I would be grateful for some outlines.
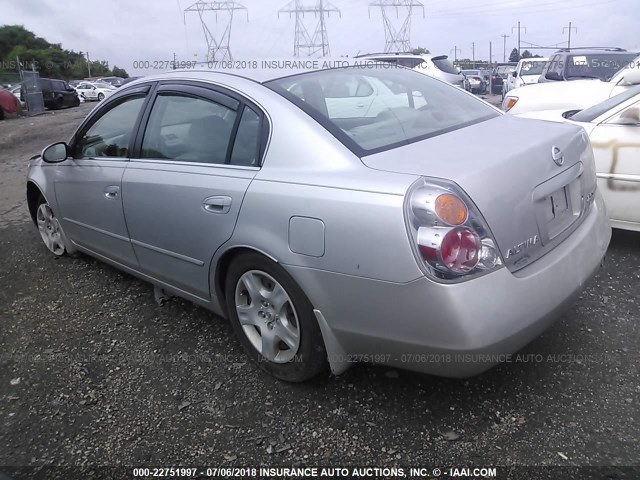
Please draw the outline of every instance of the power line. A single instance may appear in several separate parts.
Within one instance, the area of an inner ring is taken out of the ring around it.
[[[306,56],[312,56],[320,52],[323,57],[329,55],[330,51],[328,36],[325,20],[325,15],[328,17],[332,13],[336,13],[341,16],[340,10],[328,2],[322,0],[318,0],[316,4],[312,6],[306,6],[302,4],[301,0],[291,0],[286,6],[279,10],[278,15],[281,13],[295,14],[294,56],[299,57],[302,50],[306,50]],[[306,13],[311,14],[318,18],[318,22],[314,31],[313,35],[310,35],[303,20]]]
[[[214,1],[208,2],[201,0],[198,1],[184,10],[184,17],[189,12],[197,12],[199,16],[207,44],[207,58],[208,62],[217,61],[232,60],[233,58],[230,48],[230,36],[234,13],[239,10],[244,10],[247,14],[247,22],[248,20],[248,12],[246,7],[235,1]],[[210,11],[215,13],[216,25],[220,15],[225,19],[223,33],[216,36],[209,27],[205,19],[205,12]]]
[[[567,5],[555,8],[539,8],[542,7],[558,5],[557,1],[554,2],[544,3],[533,6],[526,6],[498,9],[489,9],[481,11],[475,11],[467,12],[467,10],[452,10],[436,11],[430,12],[430,18],[439,17],[458,17],[496,16],[511,15],[515,12],[522,14],[526,14],[570,10],[577,8],[577,5]],[[580,5],[580,7],[587,7],[613,3],[620,0],[602,0]]]
[[[414,9],[422,9],[423,19],[425,15],[424,5],[420,2],[416,0],[378,0],[369,3],[369,16],[372,7],[379,7],[382,15],[385,33],[385,52],[406,52],[410,50],[410,37],[411,21]],[[395,9],[396,18],[400,17],[400,9],[407,10],[399,29],[395,27],[388,13],[389,9]]]

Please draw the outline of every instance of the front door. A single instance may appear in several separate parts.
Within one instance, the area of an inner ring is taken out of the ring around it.
[[[55,166],[58,170],[55,175],[54,186],[65,232],[71,241],[81,247],[109,258],[125,265],[136,266],[137,262],[130,242],[122,205],[122,179],[128,160],[132,136],[145,99],[145,93],[136,93],[113,102],[95,114],[77,136],[73,158]]]
[[[149,114],[138,158],[131,160],[124,174],[123,185],[124,210],[132,244],[143,272],[159,280],[204,299],[210,298],[209,276],[211,260],[216,250],[232,236],[246,190],[259,169],[259,146],[262,116],[259,110],[245,105],[243,101],[203,86],[182,86],[169,84],[160,86]]]

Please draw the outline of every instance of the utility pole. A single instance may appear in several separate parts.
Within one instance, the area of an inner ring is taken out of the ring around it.
[[[86,52],[87,63],[88,69],[88,78],[91,78],[91,69],[89,56],[89,52]]]
[[[450,50],[450,54],[453,53],[454,55],[454,62],[457,62],[457,53],[462,53],[462,50],[460,49],[456,46],[454,46],[454,48]]]
[[[492,43],[490,40],[489,45],[489,65],[491,68],[492,62]]]
[[[385,53],[394,52],[407,52],[411,50],[410,43],[410,37],[411,21],[414,9],[422,9],[423,19],[425,15],[424,4],[417,0],[375,0],[369,4],[369,17],[372,7],[379,7],[382,15],[385,32]],[[394,10],[398,19],[400,15],[400,8],[405,11],[402,23],[399,30],[395,27],[390,18],[388,10]]]
[[[472,42],[472,68],[476,69],[474,68],[476,67],[475,60],[475,42]]]
[[[565,31],[568,31],[568,39],[567,46],[569,50],[571,47],[571,33],[572,29],[575,30],[575,31],[577,35],[577,29],[576,27],[572,27],[572,22],[569,22],[569,23],[568,27],[563,27],[563,33],[564,35]]]
[[[503,39],[503,62],[506,63],[506,39],[510,37],[510,35],[502,34],[501,36]]]
[[[248,13],[247,8],[238,2],[230,0],[226,1],[211,1],[200,0],[185,9],[183,14],[185,18],[187,12],[196,12],[200,19],[207,45],[207,58],[208,62],[224,61],[227,60],[232,61],[233,57],[230,48],[230,40],[233,18],[236,11],[243,11],[246,13],[248,22]],[[205,12],[213,12],[217,23],[220,16],[226,21],[223,25],[222,34],[213,31],[209,28],[208,23],[205,18]]]
[[[521,26],[521,22],[519,20],[518,22],[518,26],[516,27],[512,27],[512,32],[513,34],[513,30],[517,28],[518,32],[518,55],[520,58],[521,54],[521,30],[524,29],[525,33],[527,32],[527,28]]]
[[[311,56],[317,53],[322,52],[322,58],[330,54],[330,50],[328,37],[325,20],[325,15],[329,17],[331,13],[336,13],[341,16],[340,10],[325,0],[317,0],[316,5],[303,5],[301,0],[292,0],[286,6],[279,10],[278,15],[281,13],[288,13],[290,17],[295,14],[294,56],[299,58],[301,49],[306,49],[306,56]],[[310,35],[305,25],[303,20],[305,13],[310,13],[319,19],[313,35]]]

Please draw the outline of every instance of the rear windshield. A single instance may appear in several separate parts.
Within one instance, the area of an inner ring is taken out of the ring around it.
[[[466,75],[472,75],[479,76],[480,74],[480,72],[476,70],[462,70],[462,74],[463,73]]]
[[[449,61],[447,56],[441,56],[437,57],[433,57],[432,60],[436,67],[441,71],[445,73],[455,74],[459,73],[457,69],[450,60]]]
[[[501,74],[510,73],[516,70],[516,66],[512,66],[508,65],[506,66],[500,66],[496,67],[496,72]]]
[[[634,60],[637,55],[636,53],[604,53],[600,54],[570,55],[567,59],[567,63],[565,73],[565,78],[569,79],[582,78],[595,78],[607,81],[613,77],[619,70],[627,66]]]
[[[318,71],[288,77],[266,83],[267,86],[291,101],[314,118],[356,154],[362,156],[393,148],[458,129],[499,116],[498,112],[480,100],[453,86],[412,70],[385,65],[365,66]]]
[[[640,95],[640,86],[636,86],[610,98],[600,103],[579,112],[570,117],[572,120],[580,122],[590,122],[626,101],[635,96]]]

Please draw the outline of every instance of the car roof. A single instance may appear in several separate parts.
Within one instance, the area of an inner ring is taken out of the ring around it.
[[[557,51],[552,55],[563,54],[567,56],[572,55],[594,55],[606,53],[607,54],[619,54],[623,55],[634,54],[634,52],[618,48],[573,48],[569,50],[563,49]]]
[[[327,62],[323,59],[308,59],[274,60],[274,66],[287,68],[252,68],[240,69],[230,68],[226,69],[194,70],[189,69],[183,70],[175,70],[144,77],[127,83],[127,87],[139,83],[172,79],[173,78],[210,81],[223,76],[224,78],[235,77],[241,78],[259,83],[266,83],[270,81],[306,73],[317,71],[338,70],[350,67],[355,67],[368,65],[377,64],[389,68],[388,64],[363,58],[355,59],[342,58],[338,60],[340,65],[335,67],[331,60]],[[284,65],[280,62],[291,62]],[[399,66],[395,68],[405,68]]]

